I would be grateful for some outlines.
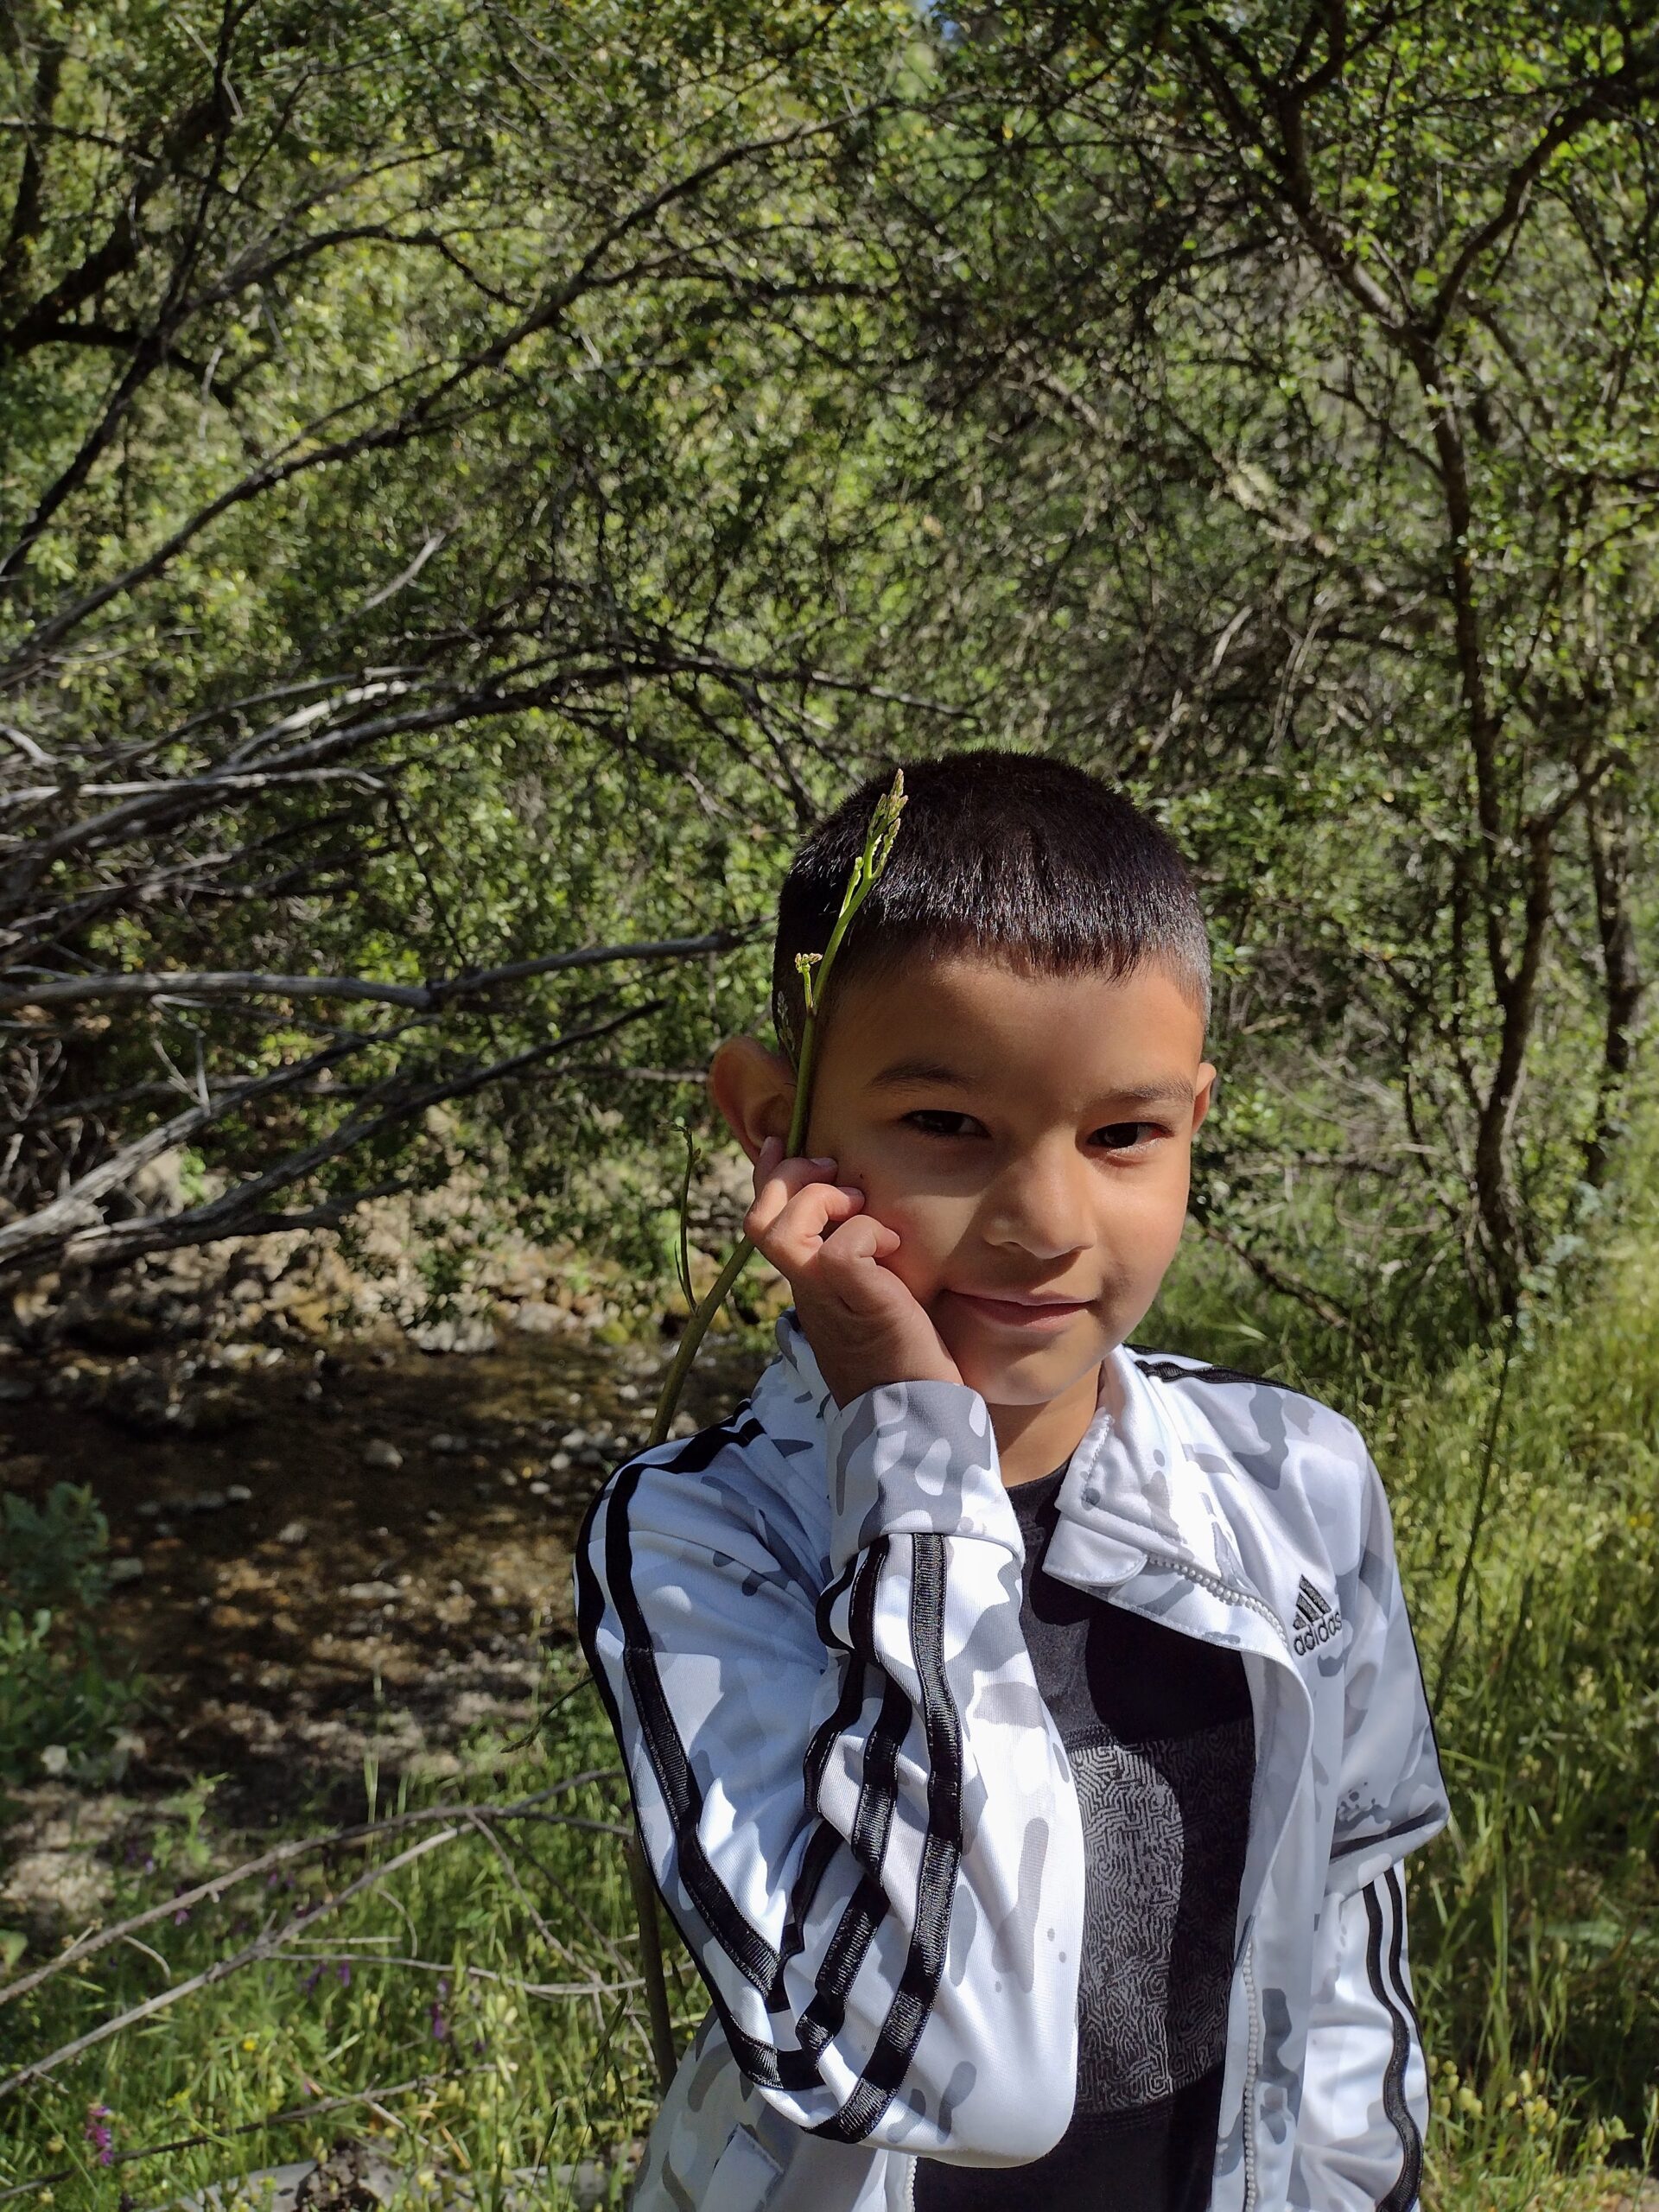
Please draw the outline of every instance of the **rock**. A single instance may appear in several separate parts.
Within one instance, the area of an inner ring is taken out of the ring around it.
[[[512,1313],[512,1326],[518,1332],[536,1335],[544,1335],[564,1332],[569,1326],[568,1317],[559,1306],[542,1300],[527,1300],[518,1306]]]
[[[580,1427],[574,1427],[564,1433],[560,1440],[561,1447],[575,1452],[586,1447],[590,1442],[588,1432]]]
[[[549,1463],[551,1470],[556,1472],[563,1472],[568,1470],[573,1463],[571,1454],[566,1451],[561,1450],[552,1453]]]
[[[225,1496],[227,1502],[233,1503],[244,1503],[251,1501],[252,1493],[250,1488],[241,1484],[232,1484],[226,1486]]]
[[[145,1572],[143,1561],[135,1555],[114,1558],[108,1565],[107,1578],[111,1586],[118,1586],[141,1580]]]
[[[398,2187],[399,2178],[397,2170],[378,2146],[366,2140],[339,2137],[327,2158],[301,2183],[294,2201],[298,2212],[377,2212],[377,2208],[391,2202]]]
[[[403,1453],[387,1440],[376,1438],[368,1443],[363,1453],[364,1464],[372,1469],[391,1471],[399,1469],[404,1465]]]
[[[398,1592],[396,1585],[378,1579],[356,1582],[346,1586],[344,1594],[353,1601],[360,1603],[378,1603],[397,1599]]]
[[[54,1744],[44,1747],[40,1755],[41,1768],[54,1779],[60,1778],[67,1772],[70,1761],[70,1754],[66,1746]]]
[[[410,1328],[407,1334],[419,1350],[430,1354],[450,1353],[471,1356],[494,1351],[497,1338],[493,1324],[486,1317],[475,1316],[442,1320]]]
[[[147,1519],[155,1519],[161,1516],[164,1508],[159,1500],[149,1499],[140,1503],[136,1509],[138,1516]]]
[[[530,1483],[529,1489],[531,1495],[543,1497],[550,1495],[550,1486],[546,1481],[537,1479]]]
[[[188,1502],[188,1510],[198,1512],[211,1512],[223,1510],[226,1503],[226,1492],[209,1490],[198,1493]]]
[[[306,1542],[308,1534],[308,1525],[302,1519],[294,1519],[286,1523],[277,1533],[276,1541],[285,1546],[297,1547]]]
[[[462,1436],[448,1433],[439,1433],[429,1439],[429,1448],[435,1452],[448,1456],[464,1454],[472,1448],[469,1440]]]

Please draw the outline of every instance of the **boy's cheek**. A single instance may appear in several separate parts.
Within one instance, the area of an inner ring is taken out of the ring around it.
[[[841,1178],[866,1190],[865,1214],[893,1230],[900,1239],[899,1247],[881,1263],[899,1278],[924,1306],[937,1296],[943,1285],[948,1255],[957,1240],[955,1233],[925,1208],[919,1208],[902,1197],[882,1193],[878,1182],[874,1187],[855,1173]]]

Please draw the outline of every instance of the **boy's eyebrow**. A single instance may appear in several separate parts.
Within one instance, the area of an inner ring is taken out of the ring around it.
[[[893,1062],[869,1078],[868,1089],[877,1090],[921,1084],[964,1090],[976,1087],[976,1079],[938,1060],[922,1057],[908,1057]],[[1191,1106],[1195,1094],[1192,1083],[1175,1078],[1144,1084],[1112,1085],[1107,1094],[1116,1102],[1150,1106]]]

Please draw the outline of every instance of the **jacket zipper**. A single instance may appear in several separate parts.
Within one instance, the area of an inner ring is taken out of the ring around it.
[[[1245,2186],[1243,2212],[1251,2212],[1257,2197],[1257,2177],[1253,2124],[1255,2078],[1259,2061],[1259,2012],[1253,1966],[1254,1929],[1253,1924],[1245,1947],[1243,1973],[1249,2010],[1249,2034],[1241,2117],[1245,2174]]]
[[[1242,2089],[1241,2123],[1245,2174],[1245,2189],[1242,2212],[1252,2212],[1257,2200],[1258,2186],[1254,2128],[1255,2088],[1260,2057],[1260,2018],[1254,1971],[1254,1924],[1253,1920],[1245,1946],[1243,1967],[1249,2019],[1246,2067]],[[1271,1624],[1287,1654],[1291,1651],[1290,1637],[1277,1613],[1262,1599],[1194,1566],[1166,1557],[1148,1555],[1148,1563],[1184,1577],[1224,1601],[1239,1605],[1259,1614]]]

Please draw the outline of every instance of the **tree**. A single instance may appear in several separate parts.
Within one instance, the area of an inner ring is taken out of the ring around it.
[[[606,1136],[591,1107],[619,1069],[576,1050],[655,1019],[654,1040],[690,1058],[685,982],[647,997],[652,970],[753,937],[749,835],[812,817],[803,766],[836,749],[821,705],[880,690],[838,673],[813,578],[836,551],[803,426],[855,441],[861,395],[816,366],[829,333],[874,287],[814,196],[869,103],[864,80],[891,45],[894,10],[612,6],[549,18],[450,0],[399,9],[226,3],[213,10],[18,10],[8,19],[10,174],[0,184],[0,432],[14,458],[0,509],[0,762],[10,828],[0,884],[9,1109],[0,1267],[66,1255],[87,1263],[261,1227],[324,1224],[444,1164],[422,1116],[489,1090],[527,1178],[556,1181]],[[143,1160],[186,1141],[204,1147],[228,1188],[165,1223],[123,1217],[119,1192]]]

